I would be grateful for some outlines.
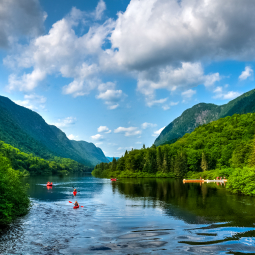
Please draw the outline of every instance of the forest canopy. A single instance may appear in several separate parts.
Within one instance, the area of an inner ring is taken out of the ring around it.
[[[209,170],[222,169],[229,169],[242,168],[246,166],[251,166],[255,166],[255,155],[254,158],[254,165],[252,162],[252,155],[255,154],[254,149],[255,143],[253,143],[255,130],[255,113],[241,114],[236,114],[230,117],[226,117],[198,127],[192,133],[188,133],[174,143],[156,147],[155,145],[149,148],[144,148],[137,150],[126,151],[125,155],[118,160],[114,160],[109,163],[100,163],[93,170],[92,174],[97,177],[164,177],[183,177],[195,173],[201,173]]]

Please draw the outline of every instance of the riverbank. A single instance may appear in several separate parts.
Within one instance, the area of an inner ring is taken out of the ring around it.
[[[27,190],[28,186],[22,184],[21,179],[20,172],[12,169],[9,162],[7,158],[3,157],[0,153],[0,163],[1,161],[0,168],[0,226],[4,226],[9,224],[15,219],[20,216],[27,214],[29,210],[30,206],[30,202],[29,198],[27,194]]]
[[[95,177],[100,178],[175,178],[175,174],[170,172],[171,173],[164,173],[160,172],[152,173],[137,171],[139,172],[133,172],[128,170],[122,171],[115,171],[113,172],[105,170],[106,171],[97,171],[97,169],[94,169],[91,174]]]
[[[205,180],[213,180],[220,177],[228,179],[227,186],[226,184],[227,189],[233,193],[239,194],[250,195],[255,195],[255,168],[244,167],[242,168],[226,168],[200,172],[194,172],[190,171],[183,177],[186,179],[200,179],[200,177]],[[92,172],[93,177],[106,178],[180,178],[171,172],[169,173],[155,172],[157,173],[137,172],[132,172],[127,170],[123,171],[116,171],[112,172],[107,170],[102,171],[98,171],[95,168]]]

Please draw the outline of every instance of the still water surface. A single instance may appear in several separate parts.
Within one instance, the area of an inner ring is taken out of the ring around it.
[[[51,190],[46,187],[47,177],[31,177],[26,180],[30,186],[29,194],[33,203],[32,208],[28,215],[17,220],[9,228],[0,231],[0,254],[142,254],[240,254],[255,253],[255,198],[230,194],[224,187],[216,184],[183,184],[180,180],[164,179],[125,179],[115,182],[105,179],[99,179],[89,176],[68,176],[66,177],[50,177],[49,180],[55,183]],[[76,200],[85,207],[74,210],[73,205],[68,202]],[[76,197],[72,196],[73,186],[79,191]]]

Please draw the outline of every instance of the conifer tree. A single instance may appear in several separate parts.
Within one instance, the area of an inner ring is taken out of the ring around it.
[[[201,168],[203,171],[207,171],[208,169],[208,165],[206,159],[205,153],[203,151],[202,153]]]
[[[116,171],[117,165],[117,163],[116,158],[113,157],[112,163],[111,167],[112,171]]]
[[[252,146],[252,148],[249,160],[249,166],[251,167],[255,167],[255,137],[254,135]]]
[[[162,169],[163,157],[161,149],[161,147],[158,147],[157,150],[157,170],[160,171]]]

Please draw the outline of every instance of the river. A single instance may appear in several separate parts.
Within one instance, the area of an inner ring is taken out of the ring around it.
[[[33,205],[28,215],[18,219],[9,227],[0,231],[0,254],[125,254],[238,254],[255,253],[255,198],[251,197],[234,195],[228,192],[224,186],[213,184],[183,184],[181,180],[163,179],[125,179],[113,182],[107,179],[100,179],[89,176],[73,176],[55,177],[31,177],[25,180],[30,184],[29,192]],[[85,207],[74,210],[70,201],[74,202],[76,200]],[[53,187],[48,189],[45,185],[48,180],[53,182]],[[72,196],[73,186],[78,190],[77,197]]]

